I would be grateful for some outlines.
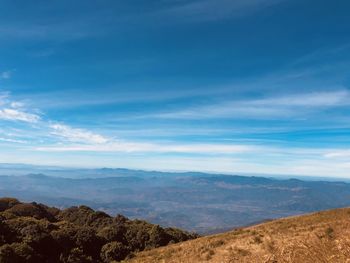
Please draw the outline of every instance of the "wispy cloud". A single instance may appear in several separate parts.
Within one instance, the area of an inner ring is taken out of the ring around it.
[[[9,108],[2,108],[4,109],[0,109],[0,119],[4,120],[15,121],[21,121],[31,123],[36,123],[40,120],[40,116],[35,114],[30,113],[15,109]]]
[[[350,149],[337,149],[339,150],[328,151],[325,155],[324,153],[324,157],[329,158],[345,158],[349,159],[350,157]]]
[[[9,94],[7,93],[1,93],[0,96],[0,120],[15,121],[25,122],[30,123],[37,123],[41,118],[37,113],[29,111],[25,108],[23,103],[21,102],[15,101],[11,101],[9,98]]]
[[[102,144],[108,142],[108,139],[102,136],[103,135],[96,134],[86,130],[74,128],[71,127],[63,124],[51,124],[49,127],[53,130],[50,134],[55,135],[61,137],[68,140],[68,141],[75,142],[89,143]]]
[[[119,91],[115,86],[115,90],[110,88],[102,89],[100,90],[109,95],[110,96],[102,96],[97,98],[94,90],[87,90],[83,93],[79,89],[74,89],[67,91],[56,91],[46,92],[29,95],[29,98],[39,104],[45,109],[52,108],[62,109],[67,108],[71,108],[85,106],[96,106],[112,104],[117,105],[136,103],[144,102],[149,103],[155,103],[165,101],[195,97],[211,94],[212,96],[213,91],[209,92],[198,90],[184,90],[180,91],[176,90],[166,90],[150,92],[149,90],[137,90],[130,89],[130,91]]]
[[[34,109],[30,111],[26,108],[26,104],[20,101],[16,101],[11,99],[9,93],[2,93],[0,96],[0,121],[2,120],[16,122],[21,122],[31,124],[36,124],[36,129],[38,129],[40,133],[42,132],[46,132],[46,136],[50,136],[52,140],[60,138],[59,139],[64,142],[76,142],[88,144],[103,144],[108,142],[108,139],[101,135],[92,132],[87,130],[76,128],[60,123],[58,123],[53,120],[48,119],[44,119],[38,114],[38,110]],[[1,141],[16,142],[20,140],[13,138],[3,138]]]
[[[21,144],[25,144],[28,142],[21,140],[14,139],[8,138],[6,138],[0,137],[0,141],[4,142],[15,143]]]
[[[350,105],[350,92],[344,89],[342,90],[331,91],[325,92],[313,92],[301,94],[295,94],[284,96],[264,99],[252,101],[248,103],[254,106],[258,106],[260,105],[267,106],[271,105],[272,106],[300,107],[316,108],[323,107],[331,107],[335,106],[336,107],[341,106]]]
[[[220,103],[201,106],[173,112],[163,113],[153,116],[154,117],[165,118],[188,119],[228,118],[234,118],[271,119],[283,117],[305,117],[305,114],[324,109],[336,107],[350,106],[350,92],[344,89],[342,90],[324,92],[315,92],[300,94],[293,94],[267,98],[244,100],[227,101]]]
[[[182,153],[207,154],[211,155],[220,154],[234,154],[250,152],[257,147],[245,145],[235,145],[213,144],[175,144],[169,143],[165,144],[141,142],[115,141],[107,144],[73,145],[55,145],[44,147],[36,148],[41,151],[64,152],[113,152],[136,153]]]
[[[230,141],[199,143],[176,140],[161,141],[149,140],[128,140],[105,136],[87,129],[81,129],[47,119],[34,119],[30,121],[30,117],[17,113],[35,114],[24,110],[26,106],[23,102],[11,100],[8,94],[3,94],[0,100],[3,104],[0,107],[12,120],[19,119],[26,125],[31,126],[32,122],[36,120],[37,137],[43,139],[37,144],[33,138],[26,140],[22,138],[23,130],[17,135],[2,126],[0,130],[0,140],[4,146],[32,153],[30,157],[26,157],[25,161],[42,162],[44,156],[44,162],[54,162],[58,164],[60,159],[63,164],[71,163],[76,165],[80,164],[86,164],[87,160],[94,159],[90,165],[107,165],[112,163],[115,165],[139,168],[170,170],[189,170],[227,172],[231,173],[235,172],[315,175],[334,176],[345,176],[350,166],[348,160],[349,150],[340,148],[309,148],[305,146],[300,148],[283,145],[269,145],[251,141],[250,142],[242,141],[238,142]],[[271,106],[275,109],[287,106],[293,108],[308,108],[339,107],[348,106],[348,93],[345,89],[332,92],[306,93],[302,94],[259,99],[244,101],[244,105],[248,104],[250,108]],[[0,157],[5,160],[14,155],[2,156],[0,151]],[[66,156],[72,156],[72,160],[63,160]],[[10,108],[10,112],[5,110]]]

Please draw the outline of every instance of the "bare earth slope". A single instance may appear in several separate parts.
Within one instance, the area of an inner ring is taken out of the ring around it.
[[[222,234],[206,237],[140,253],[129,262],[132,263],[162,262],[166,263],[179,262],[185,263],[204,262],[244,262],[251,263],[255,262],[278,263],[282,262],[305,263],[311,263],[322,262],[326,263],[335,262],[350,262],[350,208],[346,208],[320,212],[304,216],[292,217],[273,221],[258,225],[229,232]]]

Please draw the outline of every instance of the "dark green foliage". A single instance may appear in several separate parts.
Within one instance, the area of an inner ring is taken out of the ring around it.
[[[126,243],[125,235],[126,231],[126,226],[125,228],[124,224],[119,224],[115,223],[111,225],[103,228],[98,231],[97,235],[101,238],[105,240],[107,242],[117,241],[119,242]]]
[[[101,250],[101,255],[100,255],[103,262],[110,262],[114,260],[119,261],[125,259],[128,254],[130,253],[129,250],[123,243],[115,241],[115,242],[108,243],[103,246]]]
[[[36,258],[34,250],[28,245],[24,243],[13,243],[11,244],[7,244],[0,247],[0,262],[3,263],[29,263],[40,262]]]
[[[25,262],[34,263],[91,263],[119,261],[131,256],[135,252],[157,247],[194,238],[198,236],[177,229],[169,228],[164,229],[157,225],[153,225],[141,220],[130,220],[120,214],[114,218],[103,212],[97,212],[86,206],[72,207],[62,211],[58,209],[35,203],[21,203],[17,200],[12,198],[1,198],[0,203],[0,263],[20,263]]]
[[[43,204],[29,203],[31,204],[25,203],[20,203],[13,206],[6,211],[17,216],[28,216],[32,217],[36,219],[46,219],[51,222],[52,222],[56,221],[55,217],[49,211],[46,206],[42,205]]]
[[[96,233],[95,229],[87,227],[79,227],[74,237],[76,245],[86,254],[92,256],[92,258],[97,259],[99,258],[100,251],[102,246],[103,246],[103,241],[96,234]]]
[[[67,221],[75,224],[83,226],[83,225],[93,227],[98,227],[98,228],[110,225],[113,221],[113,220],[110,216],[103,212],[98,211],[94,211],[94,210],[86,206],[80,206],[78,207],[72,207],[64,210],[60,212],[57,216],[58,219],[61,220]]]
[[[165,230],[158,225],[153,225],[149,231],[149,239],[146,244],[146,247],[150,247],[151,248],[155,247],[164,246],[168,244],[170,242],[171,238],[165,231]]]
[[[60,251],[65,254],[69,253],[76,245],[75,235],[78,230],[78,227],[73,225],[74,224],[67,223],[59,224],[60,228],[51,232],[51,235],[54,240],[59,248]]]

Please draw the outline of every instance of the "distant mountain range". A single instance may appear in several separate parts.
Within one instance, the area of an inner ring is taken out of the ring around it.
[[[62,208],[74,205],[84,204],[112,215],[122,214],[131,218],[140,218],[164,226],[176,227],[204,234],[222,232],[237,227],[249,225],[271,219],[301,214],[328,209],[350,206],[350,184],[346,182],[326,181],[308,181],[297,179],[281,179],[252,176],[241,176],[199,173],[194,172],[182,173],[139,171],[124,169],[66,169],[58,167],[44,167],[12,165],[0,165],[0,196],[15,196],[24,201],[35,201]]]

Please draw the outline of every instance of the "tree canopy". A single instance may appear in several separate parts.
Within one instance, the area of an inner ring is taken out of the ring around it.
[[[158,225],[154,225],[142,220],[131,220],[121,215],[113,217],[103,212],[95,211],[87,206],[71,207],[63,210],[36,203],[23,203],[14,198],[0,198],[0,262],[5,263],[42,263],[53,263],[106,262],[119,261],[133,256],[134,253],[144,250],[196,238],[196,234],[187,232],[174,228],[163,228]]]

